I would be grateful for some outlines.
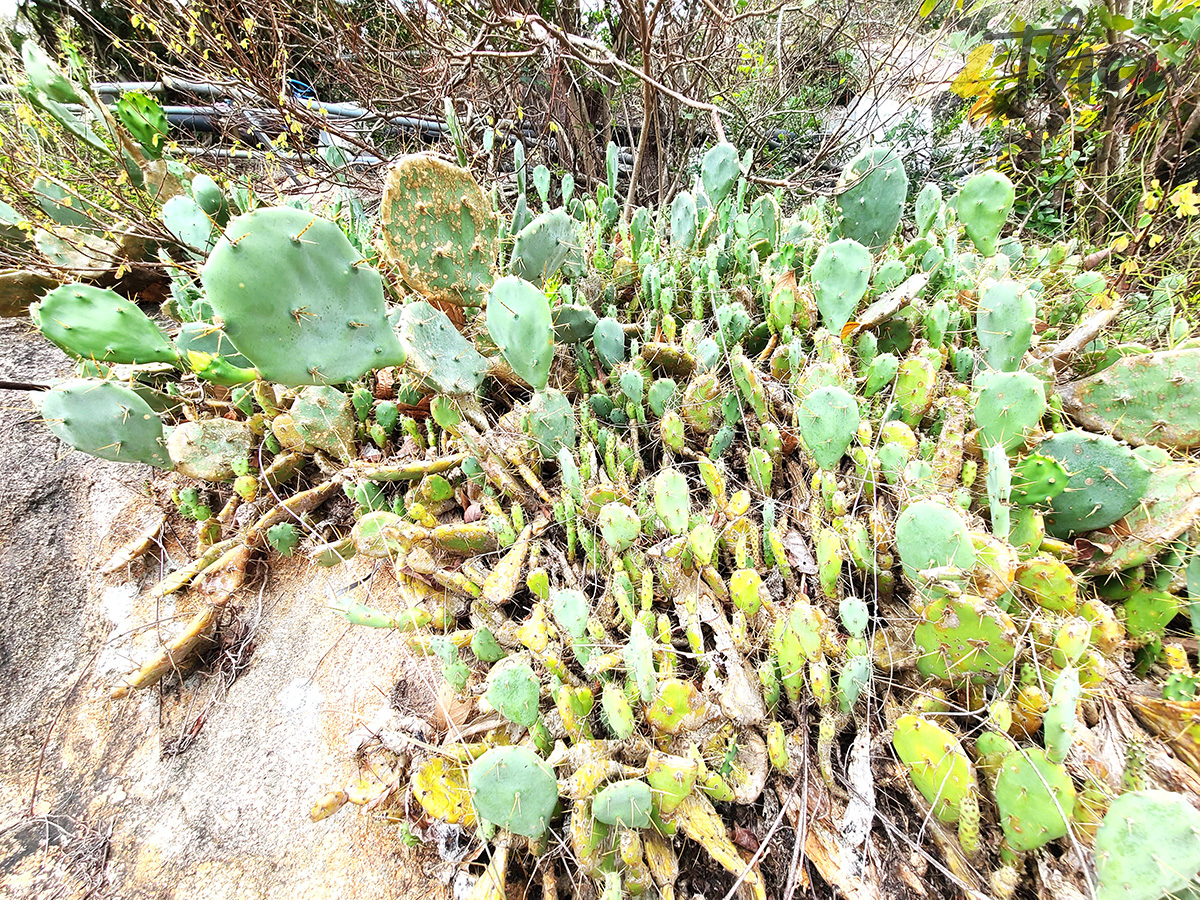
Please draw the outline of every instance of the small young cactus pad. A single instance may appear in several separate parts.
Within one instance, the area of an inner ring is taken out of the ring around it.
[[[608,785],[594,798],[592,808],[593,814],[597,821],[609,825],[617,825],[633,829],[645,828],[649,826],[652,807],[652,798],[650,786],[646,782],[638,780],[623,780]]]

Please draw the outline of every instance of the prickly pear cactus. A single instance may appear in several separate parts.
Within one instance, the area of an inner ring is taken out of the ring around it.
[[[469,172],[427,154],[404,156],[388,171],[385,181],[380,216],[384,248],[389,259],[396,264],[406,284],[429,299],[466,306],[480,306],[493,281],[499,249],[499,218],[490,201]]]
[[[837,194],[837,206],[840,216],[838,227],[842,235],[877,251],[889,242],[902,217],[908,189],[908,179],[901,160],[893,148],[885,146],[867,148],[848,163],[842,173]]]
[[[179,352],[157,325],[134,304],[112,291],[84,284],[72,284],[58,286],[30,308],[30,314],[41,333],[62,349],[77,358],[99,362],[131,364],[159,362],[174,363],[179,361]]]
[[[66,382],[45,393],[38,400],[40,410],[52,433],[70,446],[101,458],[119,462],[140,462],[168,470],[172,465],[165,446],[163,422],[151,407],[133,390],[111,382],[89,379],[80,379]]]
[[[240,353],[250,360],[265,379],[291,385],[332,384],[353,380],[372,370],[404,363],[405,353],[387,321],[381,276],[367,265],[336,224],[303,210],[286,207],[262,208],[232,220],[202,269],[201,279],[207,298],[223,321],[223,328]]]
[[[1184,890],[1200,881],[1200,813],[1183,795],[1160,790],[1142,790],[1124,794],[1113,801],[1096,836],[1095,850],[1098,900],[1153,900]]]
[[[186,319],[174,340],[130,300],[89,284],[54,288],[33,310],[42,333],[76,357],[84,377],[46,390],[39,405],[53,435],[94,455],[173,469],[178,512],[195,528],[199,556],[151,588],[157,598],[189,589],[235,593],[256,573],[249,560],[287,555],[390,585],[370,602],[340,596],[332,611],[359,627],[386,628],[437,672],[439,708],[462,727],[365,748],[361,761],[388,791],[332,790],[313,806],[314,819],[361,800],[426,835],[474,825],[493,847],[480,898],[503,897],[509,864],[610,896],[673,896],[685,836],[762,900],[768,873],[729,838],[766,792],[789,797],[798,777],[812,803],[844,823],[869,794],[868,778],[906,779],[888,803],[911,803],[909,837],[973,893],[1012,896],[1038,867],[1020,854],[1062,854],[1095,836],[1100,892],[1179,890],[1197,871],[1182,794],[1108,796],[1089,774],[1093,713],[1125,697],[1104,688],[1110,674],[1137,683],[1136,710],[1187,766],[1197,759],[1189,699],[1197,663],[1186,638],[1200,593],[1198,467],[1170,453],[1195,446],[1190,385],[1198,356],[1173,325],[1174,349],[1152,353],[1099,336],[1081,352],[1063,308],[1089,306],[1104,282],[1082,271],[1079,250],[1003,238],[1014,190],[995,172],[971,177],[947,206],[937,185],[924,186],[903,229],[907,181],[893,150],[872,147],[849,164],[834,204],[789,209],[789,196],[758,192],[750,158],[721,143],[668,209],[622,218],[620,150],[609,148],[605,181],[588,197],[564,177],[557,207],[549,168],[535,165],[528,197],[523,146],[513,145],[519,196],[502,228],[489,196],[466,171],[427,156],[405,157],[389,172],[380,219],[384,252],[400,282],[370,268],[370,223],[326,220],[300,208],[261,208],[229,220],[210,253],[207,239],[246,197],[200,180],[165,215],[180,240],[171,252],[200,263],[200,285],[173,257],[171,311]],[[182,630],[118,695],[186,668],[209,617]],[[1143,848],[1132,837],[1150,816],[1174,844]],[[55,71],[30,57],[46,89],[66,95]],[[73,212],[45,181],[46,215]],[[1157,765],[1130,768],[1130,784],[1160,778]]]

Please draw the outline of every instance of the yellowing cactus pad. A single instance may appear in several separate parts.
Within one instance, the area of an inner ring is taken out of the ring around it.
[[[466,778],[466,774],[462,767],[441,757],[433,757],[417,769],[412,778],[413,794],[424,810],[433,817],[446,822],[470,828],[477,823]]]

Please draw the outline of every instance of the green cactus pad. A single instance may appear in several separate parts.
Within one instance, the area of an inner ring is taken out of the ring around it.
[[[895,231],[902,216],[908,189],[908,181],[902,162],[893,147],[877,146],[866,149],[848,163],[841,174],[836,201],[841,218],[838,224],[841,235],[859,242],[872,250],[877,251],[888,243]]]
[[[625,360],[625,334],[620,322],[612,318],[603,318],[598,321],[593,332],[593,344],[602,364],[609,370]]]
[[[787,616],[778,621],[772,636],[771,646],[777,657],[783,685],[790,700],[794,703],[800,701],[805,665],[822,659],[822,630],[820,616],[810,603],[802,599],[795,602]]]
[[[918,234],[923,236],[935,227],[939,217],[944,214],[942,189],[935,183],[931,182],[925,185],[918,194],[916,199],[914,213]]]
[[[1066,490],[1070,478],[1065,467],[1056,459],[1040,454],[1028,454],[1015,466],[1012,477],[1012,498],[1018,505],[1029,506],[1049,502]]]
[[[1039,555],[1023,563],[1017,572],[1015,581],[1027,596],[1045,610],[1073,612],[1077,602],[1077,585],[1076,578],[1066,564],[1055,558],[1045,555]]]
[[[1069,474],[1066,490],[1050,501],[1051,511],[1045,518],[1047,532],[1056,538],[1065,539],[1076,533],[1090,531],[1108,526],[1119,520],[1139,503],[1149,487],[1151,469],[1126,446],[1105,435],[1091,434],[1077,429],[1054,435],[1039,446],[1038,452],[1059,462]]]
[[[404,363],[405,353],[387,321],[381,276],[356,251],[337,224],[292,207],[262,208],[232,220],[200,273],[207,298],[223,321],[225,331],[241,353],[252,362],[266,380],[290,385],[333,384],[353,380],[371,370]]]
[[[937,384],[937,371],[933,363],[924,356],[918,355],[907,358],[899,365],[895,380],[895,400],[900,409],[902,419],[906,424],[917,426],[931,408]]]
[[[976,319],[976,337],[982,350],[985,364],[993,369],[1004,372],[1016,372],[1025,354],[1031,346],[1037,310],[1034,296],[1025,285],[1011,281],[1000,281],[988,285],[982,292]]]
[[[357,422],[350,399],[346,394],[336,388],[319,386],[312,386],[301,390],[289,411],[292,423],[306,447],[320,450],[347,461],[353,457]]]
[[[1200,814],[1184,795],[1161,790],[1142,790],[1124,794],[1113,801],[1096,835],[1095,850],[1097,885],[1096,900],[1154,900],[1195,886],[1200,879]]]
[[[731,144],[723,143],[715,146],[706,153],[701,165],[701,178],[704,189],[713,207],[719,206],[736,183],[741,173],[739,156],[737,148]]]
[[[835,335],[839,334],[852,317],[868,286],[871,270],[871,256],[869,250],[855,240],[843,239],[824,246],[812,266],[811,277],[817,306],[825,328]]]
[[[867,368],[864,382],[863,393],[868,398],[873,396],[892,384],[899,370],[900,361],[893,353],[881,353],[873,357]]]
[[[658,685],[654,701],[646,708],[645,715],[646,721],[658,732],[664,734],[677,734],[692,728],[703,719],[707,705],[703,697],[694,685],[689,682],[671,678],[661,681]]]
[[[161,211],[161,217],[168,232],[181,244],[193,252],[202,256],[207,254],[212,248],[219,235],[213,221],[194,199],[183,195],[176,195],[165,203]]]
[[[523,419],[523,429],[532,439],[543,459],[555,459],[561,450],[573,450],[576,444],[576,427],[574,410],[570,402],[562,392],[552,387],[535,394]]]
[[[539,717],[540,682],[529,665],[514,657],[508,657],[494,665],[488,676],[487,701],[509,721],[525,727],[532,727]]]
[[[557,589],[551,592],[551,611],[558,624],[573,638],[577,640],[583,638],[586,633],[587,623],[590,608],[587,598],[581,591],[573,589]]]
[[[933,807],[934,813],[940,821],[952,823],[958,820],[960,806],[963,800],[975,788],[975,776],[969,759],[955,735],[925,717],[909,714],[897,719],[892,739],[893,746],[917,788]]]
[[[1050,706],[1045,714],[1043,723],[1044,741],[1047,759],[1053,763],[1063,763],[1073,741],[1078,724],[1078,708],[1082,693],[1078,670],[1069,666],[1060,671],[1055,680]]]
[[[971,595],[963,595],[956,598],[939,598],[928,604],[922,612],[922,622],[915,628],[914,639],[919,652],[917,667],[923,676],[951,682],[962,680],[981,681],[997,675],[1013,662],[1017,652],[1018,630],[1012,618],[990,602]]]
[[[1084,426],[1093,430],[1110,434],[1133,445],[1151,444],[1178,449],[1188,449],[1200,446],[1200,347],[1125,357],[1093,376],[1058,388],[1065,409]]]
[[[513,275],[542,287],[557,273],[573,250],[578,248],[579,240],[575,232],[575,223],[565,210],[557,209],[539,215],[516,235],[509,267]]]
[[[799,413],[799,430],[805,444],[820,467],[828,471],[835,469],[852,442],[861,424],[861,415],[858,404],[853,396],[840,387],[831,386],[816,389],[803,400]]]
[[[468,782],[472,795],[472,801],[478,817],[518,835],[539,839],[546,831],[558,801],[558,787],[554,772],[533,751],[521,746],[505,746],[490,749],[472,763],[468,771]]]
[[[490,200],[467,171],[425,154],[402,157],[387,174],[380,213],[385,254],[397,265],[406,284],[430,299],[468,306],[479,306],[494,278],[499,246],[499,219]]]
[[[601,700],[601,705],[606,723],[613,736],[619,740],[625,740],[631,737],[634,732],[636,724],[632,707],[622,688],[614,683],[607,683],[604,688]]]
[[[671,228],[671,241],[673,245],[685,250],[691,248],[696,240],[698,225],[698,213],[695,198],[691,193],[685,191],[678,194],[672,203],[670,216]]]
[[[488,362],[459,332],[445,313],[424,301],[416,301],[405,305],[401,311],[396,331],[407,356],[406,367],[440,392],[455,394],[471,394],[479,388],[487,372]]]
[[[615,782],[607,786],[595,796],[592,806],[593,815],[597,821],[607,825],[619,825],[633,830],[649,827],[652,808],[652,796],[650,787],[646,782],[631,779]]]
[[[585,341],[593,335],[598,319],[595,313],[588,306],[573,304],[561,304],[553,308],[552,317],[554,332],[554,340],[569,344],[577,344]]]
[[[1011,181],[1003,174],[995,171],[988,171],[973,176],[961,189],[956,202],[958,217],[963,222],[968,236],[980,253],[987,257],[995,254],[998,239],[1015,199],[1015,189]]]
[[[641,523],[636,513],[626,505],[615,501],[604,505],[596,521],[606,544],[617,552],[623,552],[631,546],[640,533]]]
[[[906,507],[896,520],[896,547],[906,571],[913,578],[921,571],[932,568],[953,567],[966,571],[975,564],[975,552],[965,520],[959,512],[936,500],[919,500]]]
[[[488,332],[515,373],[536,390],[542,390],[547,384],[554,355],[552,319],[548,300],[541,289],[518,277],[508,276],[498,280],[489,292],[486,313]]]
[[[1138,645],[1149,643],[1162,637],[1167,626],[1180,610],[1181,602],[1179,598],[1163,590],[1147,587],[1143,587],[1134,591],[1122,604],[1122,611],[1126,632],[1130,641]]]
[[[1004,759],[997,777],[994,791],[1001,825],[1009,845],[1016,851],[1033,850],[1067,834],[1076,796],[1074,785],[1062,767],[1048,760],[1043,750],[1036,748],[1014,752]]]
[[[654,478],[654,497],[655,511],[669,532],[676,535],[683,534],[687,529],[689,522],[690,507],[688,482],[682,472],[668,467],[659,472]]]
[[[657,750],[651,750],[646,765],[646,778],[653,792],[653,796],[660,816],[669,816],[691,792],[697,779],[699,768],[697,760],[670,755]]]
[[[992,372],[983,372],[976,382],[980,389],[973,414],[979,429],[979,442],[981,446],[999,444],[1009,451],[1021,446],[1038,425],[1045,411],[1046,403],[1044,382],[1027,372]]]
[[[134,304],[112,291],[84,284],[64,284],[51,291],[38,303],[30,307],[30,314],[40,331],[50,340],[66,352],[78,358],[120,364],[140,364],[156,362],[176,363],[180,360],[178,351],[156,324]]]
[[[163,439],[163,423],[145,401],[130,389],[110,382],[88,379],[64,382],[37,398],[41,413],[54,435],[74,448],[106,460],[121,462],[142,462],[158,468],[168,469],[172,467]]]

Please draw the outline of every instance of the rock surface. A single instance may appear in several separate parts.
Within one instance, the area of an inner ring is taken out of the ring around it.
[[[156,511],[147,468],[106,463],[70,451],[48,436],[25,393],[0,390],[0,432],[6,466],[0,490],[0,890],[5,897],[237,898],[442,898],[447,872],[430,853],[405,847],[395,829],[353,805],[317,825],[308,818],[309,807],[323,792],[344,787],[357,773],[345,738],[391,695],[398,679],[428,681],[395,635],[351,628],[324,608],[329,595],[361,573],[347,568],[310,571],[303,561],[277,565],[238,599],[224,662],[117,702],[108,698],[114,682],[138,664],[196,608],[187,598],[152,603],[138,594],[167,566],[187,562],[189,535],[170,519],[159,551],[109,576],[96,574],[113,549]],[[0,321],[0,379],[46,382],[70,369],[68,361],[18,320]]]

